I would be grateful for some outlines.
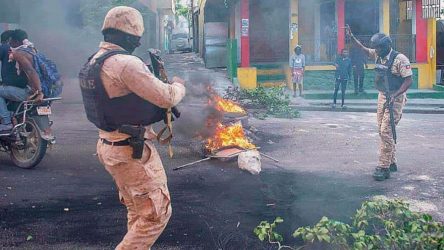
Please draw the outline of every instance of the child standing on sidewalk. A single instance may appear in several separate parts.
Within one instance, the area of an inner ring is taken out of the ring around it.
[[[292,74],[292,81],[293,85],[294,97],[296,97],[296,90],[298,87],[299,91],[299,96],[302,96],[303,86],[303,81],[305,66],[305,55],[302,54],[302,47],[299,45],[297,45],[294,50],[295,54],[291,57],[290,63],[290,67]]]
[[[345,94],[348,80],[351,79],[352,69],[352,65],[351,61],[349,57],[349,53],[347,49],[343,49],[340,56],[336,59],[335,65],[336,69],[335,78],[336,79],[333,99],[333,103],[332,108],[336,108],[337,95],[339,90],[340,87],[341,89],[342,99],[341,106],[343,109],[347,107],[344,104]]]

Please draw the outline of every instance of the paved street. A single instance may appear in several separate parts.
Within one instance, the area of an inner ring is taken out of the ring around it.
[[[237,169],[236,162],[211,161],[180,171],[172,171],[173,167],[199,159],[199,142],[193,138],[202,123],[204,84],[211,82],[219,92],[227,85],[223,71],[216,72],[205,69],[193,54],[167,55],[170,76],[177,74],[188,80],[189,94],[185,104],[181,105],[182,117],[175,125],[177,134],[174,141],[175,157],[168,160],[165,147],[157,146],[165,162],[173,204],[173,215],[165,231],[153,249],[268,249],[252,235],[253,228],[262,220],[282,216],[285,222],[281,229],[287,239],[291,241],[291,233],[296,227],[316,223],[323,215],[347,221],[364,200],[376,195],[408,199],[417,209],[428,212],[444,222],[444,115],[418,114],[405,114],[398,128],[398,149],[399,171],[388,181],[379,184],[370,179],[377,160],[377,146],[376,115],[372,113],[330,112],[302,112],[301,118],[292,120],[280,119],[257,120],[251,117],[248,123],[257,129],[257,144],[263,152],[281,160],[278,165],[264,158],[262,162],[263,172],[258,176],[253,176]],[[57,136],[57,145],[49,151],[43,162],[35,170],[24,170],[13,167],[7,155],[0,153],[0,249],[113,249],[123,236],[126,228],[125,209],[119,202],[113,180],[99,163],[95,154],[97,130],[86,121],[76,80],[67,80],[63,102],[54,105],[54,130]]]

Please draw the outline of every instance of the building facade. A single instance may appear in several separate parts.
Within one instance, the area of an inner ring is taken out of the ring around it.
[[[366,45],[374,33],[383,32],[392,36],[394,48],[409,57],[413,64],[415,82],[413,88],[432,88],[436,81],[436,20],[435,16],[439,16],[439,0],[434,1],[424,0],[261,0],[201,0],[198,11],[199,27],[198,34],[205,34],[204,25],[209,22],[225,22],[228,27],[228,43],[235,42],[237,47],[226,54],[232,58],[235,51],[240,74],[239,79],[242,83],[243,70],[251,82],[251,75],[255,73],[258,84],[269,85],[281,84],[288,79],[288,62],[294,48],[298,44],[302,46],[308,63],[305,84],[308,89],[323,89],[318,83],[323,81],[331,75],[334,70],[332,63],[337,54],[344,48],[349,48],[351,44],[346,37],[344,28],[347,23],[355,33]],[[205,53],[205,36],[199,35],[199,48],[201,54]],[[368,81],[371,81],[372,67],[372,62],[368,61],[370,66]],[[235,61],[228,57],[230,62]]]

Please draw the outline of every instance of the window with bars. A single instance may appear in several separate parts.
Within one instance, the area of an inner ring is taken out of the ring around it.
[[[413,16],[413,2],[410,0],[405,2],[406,6],[406,20],[412,20]]]
[[[440,17],[440,0],[423,0],[422,3],[422,14],[423,18],[427,19],[438,18]]]

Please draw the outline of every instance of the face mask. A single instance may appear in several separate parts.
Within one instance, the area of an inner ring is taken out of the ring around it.
[[[126,40],[126,44],[125,48],[128,52],[133,53],[135,49],[141,45],[140,42],[140,37],[131,36],[127,36],[125,40]]]
[[[379,57],[383,57],[382,58],[387,56],[390,52],[391,48],[390,46],[385,46],[384,45],[380,46],[377,50],[377,53]]]

